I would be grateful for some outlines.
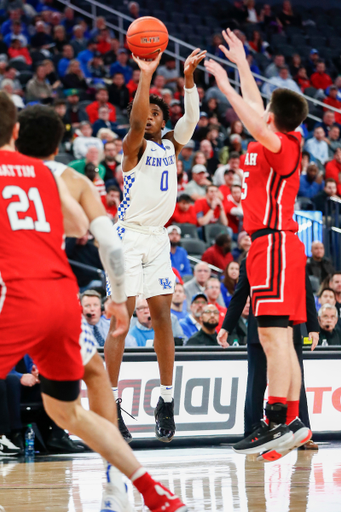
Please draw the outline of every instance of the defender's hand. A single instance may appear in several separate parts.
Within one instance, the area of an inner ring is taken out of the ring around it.
[[[156,70],[160,62],[161,57],[163,52],[159,52],[159,53],[155,60],[150,61],[144,60],[132,54],[133,59],[137,64],[142,72],[152,75]]]
[[[218,45],[220,49],[230,61],[238,65],[242,61],[246,60],[245,50],[242,41],[227,27],[226,31],[222,31],[222,34],[225,40],[229,47],[229,49],[222,45]]]
[[[189,76],[193,74],[195,70],[201,61],[204,59],[207,52],[206,50],[202,51],[198,48],[197,48],[188,56],[184,64],[184,74],[185,76]]]
[[[313,341],[312,342],[311,351],[313,351],[316,347],[318,345],[319,337],[319,333],[317,332],[310,332],[309,335],[309,340]]]
[[[224,348],[230,347],[229,346],[229,344],[227,342],[228,332],[224,329],[222,328],[219,332],[217,336],[217,340],[219,345]]]
[[[217,84],[220,90],[225,94],[226,94],[230,91],[232,87],[231,86],[226,72],[220,64],[211,59],[204,61],[204,64],[207,70],[210,73],[215,77],[216,81]]]
[[[108,301],[108,311],[110,315],[114,316],[116,320],[116,324],[115,331],[109,332],[113,337],[118,336],[127,332],[129,328],[129,318],[126,303],[117,304],[110,299]]]

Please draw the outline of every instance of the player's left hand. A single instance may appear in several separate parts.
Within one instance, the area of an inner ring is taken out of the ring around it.
[[[310,332],[309,335],[309,340],[313,341],[312,342],[311,351],[313,351],[316,347],[318,345],[319,337],[319,333],[317,332]]]
[[[115,337],[121,335],[128,332],[129,326],[129,318],[127,308],[125,302],[120,304],[116,303],[109,298],[107,308],[110,315],[115,317],[116,321],[115,330],[109,333]]]
[[[225,94],[232,88],[230,83],[226,72],[222,66],[213,60],[209,59],[204,62],[204,65],[209,73],[210,73],[215,77],[216,81],[217,84],[220,90]]]
[[[193,74],[196,68],[203,59],[204,59],[207,52],[206,50],[202,51],[198,48],[192,52],[187,58],[184,64],[184,76],[188,76]]]

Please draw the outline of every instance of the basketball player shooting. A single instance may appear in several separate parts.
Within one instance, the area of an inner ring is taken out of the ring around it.
[[[205,62],[206,69],[214,75],[218,86],[225,95],[240,119],[256,141],[249,144],[244,165],[242,195],[245,228],[252,238],[252,245],[247,258],[247,273],[251,288],[252,307],[258,322],[259,337],[266,356],[269,385],[269,396],[265,411],[267,422],[261,421],[259,426],[250,436],[233,446],[236,452],[248,454],[259,453],[262,460],[276,460],[310,439],[311,433],[298,418],[298,412],[301,381],[301,372],[293,344],[292,325],[306,321],[305,297],[305,256],[304,247],[295,234],[299,227],[293,219],[294,203],[299,188],[300,146],[300,133],[294,131],[307,116],[308,107],[304,98],[298,94],[285,89],[275,90],[265,111],[261,96],[246,59],[243,44],[228,28],[223,35],[229,49],[219,46],[228,59],[237,65],[240,76],[242,97],[233,89],[223,68],[212,60]],[[226,346],[227,332],[222,329],[218,334],[219,344]]]
[[[119,207],[117,229],[123,243],[125,266],[125,281],[128,313],[131,318],[134,311],[136,296],[143,294],[148,302],[155,334],[154,346],[158,361],[161,387],[159,400],[154,413],[156,422],[155,432],[158,439],[164,442],[170,442],[175,434],[173,391],[172,387],[174,360],[174,341],[172,333],[170,310],[175,281],[175,277],[171,267],[169,239],[164,226],[174,212],[177,194],[177,181],[176,160],[183,146],[191,139],[199,118],[199,98],[192,74],[200,62],[204,59],[206,52],[195,49],[184,63],[185,89],[184,105],[185,109],[184,116],[178,121],[173,131],[169,132],[162,138],[162,131],[169,117],[168,105],[156,95],[149,95],[152,77],[160,62],[161,52],[154,61],[144,61],[133,55],[135,61],[141,70],[141,76],[134,100],[128,109],[130,117],[130,129],[123,142],[124,198]],[[107,368],[117,398],[117,391],[119,372],[124,350],[125,333],[119,336],[108,335],[104,348]],[[119,411],[119,424],[122,435],[129,441],[131,437]],[[113,317],[111,328],[115,330],[115,321]]]

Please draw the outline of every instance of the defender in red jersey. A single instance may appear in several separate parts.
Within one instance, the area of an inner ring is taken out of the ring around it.
[[[288,410],[288,417],[297,417],[301,382],[301,374],[293,344],[291,324],[305,322],[306,318],[305,299],[305,260],[304,247],[295,234],[298,225],[293,221],[294,205],[299,186],[300,135],[294,131],[307,116],[308,107],[304,97],[285,89],[275,90],[265,111],[263,101],[246,59],[242,42],[228,29],[222,33],[230,49],[228,50],[221,44],[220,48],[229,60],[237,64],[241,82],[242,97],[233,89],[223,68],[212,60],[204,63],[206,67],[215,77],[220,90],[224,93],[238,116],[256,141],[249,144],[243,165],[242,203],[244,214],[244,228],[251,235],[252,243],[247,259],[247,273],[251,288],[252,307],[258,322],[259,337],[267,358],[269,385],[269,398],[266,410],[268,425],[264,423],[250,436],[234,446],[235,451],[242,453],[264,453],[264,460],[276,460],[295,446],[296,433],[285,424]],[[228,332],[221,330],[218,336],[219,341],[224,347]]]

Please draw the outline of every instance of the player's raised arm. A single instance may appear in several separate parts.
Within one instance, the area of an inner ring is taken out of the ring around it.
[[[262,98],[255,80],[251,72],[250,67],[246,59],[245,51],[241,40],[228,28],[221,33],[229,47],[229,49],[222,45],[218,46],[229,60],[237,65],[240,77],[242,95],[247,104],[255,110],[260,115],[264,115],[264,106]]]
[[[229,81],[226,71],[218,63],[211,59],[205,62],[205,67],[211,74],[215,76],[216,81],[219,88],[225,95],[239,118],[248,130],[254,139],[258,141],[270,151],[277,154],[281,149],[281,140],[276,134],[268,129],[267,124],[261,115],[252,107],[234,90]]]
[[[83,210],[79,204],[75,201],[69,192],[66,185],[61,178],[55,176],[56,181],[58,186],[62,209],[63,216],[64,220],[64,230],[66,235],[79,238],[85,235],[89,227],[89,223],[87,218]]]
[[[165,137],[173,141],[177,155],[181,151],[182,147],[190,141],[200,117],[199,100],[197,89],[194,82],[193,74],[198,65],[204,58],[207,52],[196,48],[186,60],[184,66],[185,85],[184,106],[184,114],[176,124],[173,132],[169,132]]]
[[[123,147],[124,159],[122,168],[124,172],[128,171],[133,168],[137,164],[139,153],[145,149],[146,142],[144,138],[145,130],[150,110],[149,94],[152,77],[159,64],[162,53],[160,53],[156,59],[152,61],[145,61],[133,55],[133,59],[138,65],[141,71],[141,75],[132,106],[130,114],[130,129],[123,142]]]

